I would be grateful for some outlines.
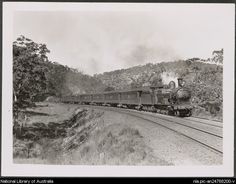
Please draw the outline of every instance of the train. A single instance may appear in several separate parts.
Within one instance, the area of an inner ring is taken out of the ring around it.
[[[86,105],[94,105],[103,106],[124,108],[133,109],[158,113],[169,115],[184,117],[188,117],[192,115],[192,111],[193,107],[190,102],[191,98],[191,92],[185,85],[186,81],[182,78],[178,78],[178,87],[174,81],[170,81],[168,85],[163,85],[163,84],[152,86],[147,86],[133,89],[112,91],[106,92],[96,93],[82,94],[66,96],[62,97],[61,100],[62,103],[76,103]]]

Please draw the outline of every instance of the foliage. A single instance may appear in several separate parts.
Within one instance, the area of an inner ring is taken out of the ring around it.
[[[48,61],[47,54],[49,51],[45,44],[38,44],[29,39],[28,39],[21,35],[13,44],[13,85],[14,105],[18,107],[23,107],[34,100],[37,95],[41,94],[45,91],[47,86],[47,82],[45,73],[48,71],[45,65]]]
[[[66,83],[66,79],[65,79],[67,74],[70,70],[70,68],[66,66],[61,65],[55,62],[48,64],[48,70],[49,68],[47,75],[48,82],[47,85],[47,94],[51,96],[55,96],[60,97],[71,92],[69,90],[66,86],[65,83]]]
[[[219,50],[221,51],[214,50],[216,51],[213,51],[212,55],[213,53],[213,56],[212,61],[216,63],[221,63],[222,65],[223,61],[223,49]]]

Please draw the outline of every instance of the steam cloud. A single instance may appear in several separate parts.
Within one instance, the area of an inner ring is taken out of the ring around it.
[[[161,76],[163,84],[169,84],[170,81],[174,81],[176,84],[177,86],[178,82],[178,79],[177,81],[178,77],[177,74],[176,74],[173,72],[165,72],[161,73]]]

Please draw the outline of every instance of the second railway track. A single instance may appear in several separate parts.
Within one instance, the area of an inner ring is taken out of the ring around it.
[[[81,105],[79,106],[86,107],[100,109],[102,109],[108,111],[113,111],[123,113],[140,118],[142,119],[166,128],[191,140],[197,142],[203,146],[219,154],[223,154],[223,137],[222,132],[223,130],[221,125],[219,121],[218,123],[210,122],[208,123],[207,121],[203,122],[195,120],[197,119],[192,120],[189,118],[181,118],[163,115],[159,114],[155,114],[148,112],[138,111],[134,110],[117,108],[113,107],[94,106],[88,105]]]

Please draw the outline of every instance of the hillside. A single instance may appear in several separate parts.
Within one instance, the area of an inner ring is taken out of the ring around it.
[[[138,66],[126,69],[118,70],[110,72],[106,72],[102,74],[95,75],[94,77],[99,80],[103,81],[106,86],[112,87],[116,89],[128,89],[137,87],[142,86],[155,85],[156,82],[161,81],[165,84],[167,84],[172,80],[177,81],[177,77],[183,77],[186,81],[186,85],[191,89],[192,93],[192,104],[196,106],[195,110],[196,110],[195,114],[201,115],[201,113],[206,111],[211,116],[215,116],[220,120],[222,116],[222,106],[223,98],[222,94],[223,76],[223,66],[221,65],[205,63],[198,59],[191,59],[189,60],[185,60],[170,62],[165,62],[154,64],[150,63],[142,66]]]
[[[57,63],[49,63],[48,65],[49,71],[48,75],[48,79],[50,82],[48,89],[49,94],[60,97],[62,96],[69,95],[80,94],[99,91],[103,91],[106,87],[102,82],[102,81],[98,79],[88,75],[84,74],[81,72],[72,68],[67,67]]]

